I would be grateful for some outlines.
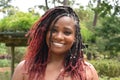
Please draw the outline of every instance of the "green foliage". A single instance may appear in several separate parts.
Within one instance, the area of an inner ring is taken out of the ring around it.
[[[120,77],[116,77],[110,78],[107,76],[103,76],[98,79],[100,80],[120,80]]]
[[[7,52],[6,47],[4,43],[0,43],[0,54],[6,54]]]
[[[0,72],[0,80],[10,80],[10,76],[11,76],[9,71],[5,71],[7,72]]]
[[[0,67],[9,67],[10,65],[10,60],[4,59],[0,59]]]
[[[80,20],[81,21],[83,21],[85,23],[89,22],[92,18],[94,13],[92,13],[94,12],[89,9],[84,9],[84,7],[80,6],[81,7],[77,8],[74,9]]]
[[[15,50],[15,63],[18,63],[22,60],[26,50],[26,47],[16,47]]]
[[[101,45],[104,46],[104,49],[102,50],[106,51],[110,51],[110,56],[117,56],[117,53],[120,52],[120,43],[119,45],[120,37],[120,27],[119,29],[120,23],[120,18],[118,17],[106,17],[102,23],[102,26],[100,26],[96,28],[97,34],[96,36],[101,37],[102,40],[100,42],[104,43]],[[99,46],[99,43],[98,44]]]
[[[25,31],[29,30],[29,29],[33,24],[39,17],[40,16],[30,13],[18,12],[17,11],[15,15],[11,15],[4,18],[0,21],[0,31]]]
[[[112,1],[108,0],[90,0],[90,5],[88,6],[92,7],[92,10],[97,13],[99,14],[99,16],[103,17],[103,18],[109,15],[111,16],[115,16],[120,14],[120,4],[119,6],[120,1],[118,0],[110,0]],[[98,4],[97,7],[93,8],[95,7],[93,5],[97,3]]]
[[[93,17],[93,12],[89,9],[85,9],[81,6],[78,8],[76,8],[74,9],[78,16],[80,20],[81,34],[82,34],[83,42],[86,43],[87,43],[92,40],[93,36],[93,33],[90,28],[90,24],[88,23],[91,23],[92,15]]]
[[[89,41],[90,40],[91,40],[93,34],[89,29],[88,31],[88,27],[87,29],[82,23],[81,26],[81,32],[83,40],[85,43]]]
[[[119,45],[120,37],[120,27],[119,29],[120,23],[120,4],[119,6],[120,1],[118,0],[111,0],[113,1],[105,0],[90,0],[90,1],[92,5],[91,4],[91,9],[96,13],[98,17],[97,22],[97,27],[96,25],[95,28],[92,27],[90,27],[94,29],[92,31],[95,33],[95,44],[97,48],[97,51],[104,53],[103,54],[107,52],[108,54],[106,55],[110,57],[108,58],[113,58],[114,56],[118,56],[118,54],[120,51],[120,43]],[[95,2],[96,3],[99,4],[95,7],[93,6]],[[96,27],[98,28],[96,29],[95,29]],[[99,21],[101,22],[98,22]]]
[[[111,77],[120,77],[120,69],[119,71],[120,67],[120,64],[119,66],[120,62],[119,61],[113,60],[98,60],[94,61],[90,61],[94,66],[95,67],[97,71],[100,76],[106,76],[110,78]]]

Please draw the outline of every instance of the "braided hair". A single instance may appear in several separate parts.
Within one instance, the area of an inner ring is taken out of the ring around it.
[[[36,78],[36,80],[44,80],[45,71],[49,58],[49,50],[46,41],[46,35],[49,28],[52,22],[54,21],[54,24],[60,18],[64,16],[67,16],[73,18],[75,22],[75,26],[76,30],[75,37],[76,38],[74,43],[70,50],[64,58],[64,64],[63,62],[64,68],[65,68],[64,73],[61,73],[58,78],[63,74],[67,72],[71,74],[72,80],[85,80],[83,65],[84,61],[83,60],[83,52],[81,51],[82,49],[82,41],[80,32],[79,19],[75,12],[74,13],[73,9],[67,6],[57,6],[57,7],[47,10],[45,14],[33,25],[31,29],[28,33],[27,35],[29,36],[28,42],[29,46],[28,47],[27,54],[25,56],[25,64],[26,68],[28,71],[29,76],[29,80],[33,80],[33,78]],[[50,34],[50,39],[51,41],[52,32]]]

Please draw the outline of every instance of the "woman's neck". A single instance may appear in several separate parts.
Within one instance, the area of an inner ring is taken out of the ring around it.
[[[52,65],[54,67],[55,66],[57,68],[62,68],[63,67],[64,55],[59,55],[51,54],[49,60],[48,65]]]

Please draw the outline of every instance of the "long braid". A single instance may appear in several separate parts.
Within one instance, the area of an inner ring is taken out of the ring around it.
[[[76,39],[76,40],[72,47],[70,51],[65,58],[66,62],[65,67],[66,65],[66,71],[70,72],[72,76],[73,80],[85,80],[84,74],[83,63],[84,63],[83,58],[83,53],[81,52],[82,48],[82,41],[80,31],[79,22],[77,21],[79,21],[77,17],[75,16],[77,15],[73,16],[72,14],[72,17],[74,17],[76,21],[76,26],[75,24],[76,28],[76,37],[75,35]]]
[[[49,51],[48,47],[46,43],[46,35],[50,25],[54,20],[54,25],[56,21],[63,16],[68,16],[74,19],[76,24],[75,23],[76,31],[76,35],[75,33],[76,40],[71,49],[69,53],[65,56],[64,63],[65,70],[63,74],[67,72],[71,73],[72,78],[73,80],[77,80],[79,77],[79,80],[84,80],[83,71],[83,53],[80,52],[82,47],[82,44],[80,32],[79,21],[78,17],[73,10],[69,7],[64,6],[60,6],[49,10],[36,22],[28,33],[29,38],[28,42],[29,44],[27,54],[25,57],[26,63],[26,69],[28,69],[29,79],[30,80],[34,80],[32,79],[36,77],[36,80],[44,80],[45,68],[46,70],[47,63],[49,59]],[[50,35],[50,41],[52,36],[52,31]]]

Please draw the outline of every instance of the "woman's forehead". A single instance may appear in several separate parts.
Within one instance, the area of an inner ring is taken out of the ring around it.
[[[53,26],[57,24],[55,23],[61,22],[59,23],[63,22],[67,22],[66,23],[75,25],[76,23],[76,22],[73,17],[67,16],[63,16],[58,18],[57,18],[52,21],[50,25]],[[72,23],[71,24],[71,22],[72,22]]]

